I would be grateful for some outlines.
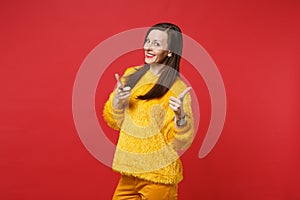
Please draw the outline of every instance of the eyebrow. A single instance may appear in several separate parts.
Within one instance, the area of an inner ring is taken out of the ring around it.
[[[153,41],[161,42],[161,40],[155,39]],[[149,40],[149,37],[145,38]]]

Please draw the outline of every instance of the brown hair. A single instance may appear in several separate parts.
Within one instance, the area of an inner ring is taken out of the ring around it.
[[[166,59],[165,67],[164,68],[156,83],[146,94],[138,96],[137,98],[143,100],[158,98],[162,97],[169,89],[173,84],[179,75],[180,63],[182,51],[182,33],[179,27],[173,24],[169,23],[160,23],[151,27],[148,31],[146,35],[144,44],[147,38],[147,37],[152,30],[158,30],[165,31],[168,35],[168,50],[172,52],[172,55]],[[150,66],[149,64],[145,64],[144,66],[140,68],[134,73],[126,77],[126,86],[133,88],[144,74],[149,70]]]

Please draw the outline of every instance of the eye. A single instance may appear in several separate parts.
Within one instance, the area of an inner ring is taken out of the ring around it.
[[[160,43],[156,42],[153,44],[156,46],[160,46]]]
[[[148,37],[145,41],[145,43],[150,43],[150,39],[149,41]]]

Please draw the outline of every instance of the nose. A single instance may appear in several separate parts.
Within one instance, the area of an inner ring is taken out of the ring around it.
[[[152,50],[152,46],[151,43],[147,43],[147,41],[144,45],[144,49],[147,50]]]

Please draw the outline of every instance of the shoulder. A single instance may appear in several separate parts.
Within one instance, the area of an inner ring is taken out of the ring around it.
[[[143,67],[141,66],[132,66],[134,67],[130,67],[125,70],[124,75],[124,76],[128,76],[134,73],[141,68]]]

